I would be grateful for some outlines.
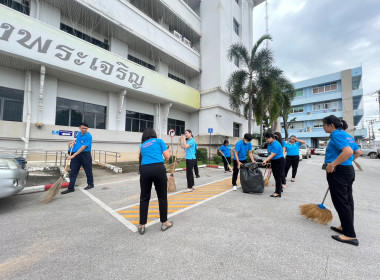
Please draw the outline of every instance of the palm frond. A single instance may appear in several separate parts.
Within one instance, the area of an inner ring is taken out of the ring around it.
[[[246,87],[246,82],[248,75],[247,71],[242,70],[238,70],[238,71],[233,72],[227,82],[227,90],[230,94],[229,101],[231,109],[240,115],[241,114],[240,109],[240,107],[244,101],[245,93],[247,92]]]
[[[230,49],[227,52],[227,56],[230,61],[232,61],[233,58],[235,58],[241,63],[246,64],[244,65],[249,65],[250,59],[250,57],[247,49],[244,45],[239,43],[234,43],[236,44],[231,45]]]

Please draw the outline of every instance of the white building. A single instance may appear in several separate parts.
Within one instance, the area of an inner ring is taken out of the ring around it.
[[[200,145],[209,145],[208,128],[213,128],[212,142],[219,145],[227,136],[233,144],[247,131],[247,121],[232,112],[225,86],[228,76],[239,67],[226,58],[227,50],[233,43],[240,42],[251,48],[253,44],[252,19],[253,7],[264,1],[232,0],[211,1],[189,0],[64,0],[0,0],[0,147],[26,147],[38,149],[63,149],[80,122],[84,121],[89,124],[96,149],[124,152],[129,158],[135,158],[136,148],[141,139],[141,132],[148,126],[154,127],[160,137],[169,143],[168,130],[172,128],[179,134],[190,128]]]

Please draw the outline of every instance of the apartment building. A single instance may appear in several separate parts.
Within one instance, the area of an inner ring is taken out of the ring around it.
[[[200,145],[209,143],[209,128],[213,129],[212,142],[216,144],[226,137],[233,143],[247,131],[247,120],[237,115],[230,109],[225,84],[230,74],[241,66],[226,57],[227,50],[233,43],[240,42],[251,48],[253,44],[252,23],[253,8],[264,0],[239,0],[207,1],[193,0],[40,0],[0,0],[0,147],[10,147],[44,149],[65,149],[67,141],[73,138],[79,122],[88,122],[97,149],[124,152],[133,159],[143,130],[147,127],[154,127],[160,137],[169,143],[168,130],[175,129],[177,135],[183,134],[185,129],[191,128]]]
[[[295,134],[298,138],[306,141],[309,146],[318,147],[324,144],[329,138],[329,134],[324,133],[322,119],[327,116],[334,115],[341,119],[347,121],[349,127],[346,131],[352,135],[357,139],[364,138],[367,134],[366,129],[356,129],[364,114],[362,102],[363,95],[362,80],[362,66],[350,69],[294,83],[296,91],[296,96],[292,103],[292,112],[289,116],[289,120],[295,119],[289,126],[289,135]]]

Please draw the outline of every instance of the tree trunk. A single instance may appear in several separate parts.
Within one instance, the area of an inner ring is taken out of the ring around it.
[[[273,131],[276,132],[280,132],[281,134],[281,124],[280,117],[279,117],[274,121],[273,126]]]
[[[253,97],[249,96],[249,101],[248,116],[248,133],[251,134],[252,124],[252,98]]]
[[[288,141],[288,135],[289,137],[288,132],[288,127],[287,116],[285,117],[283,116],[284,127],[285,133],[285,141]]]
[[[261,120],[260,129],[260,147],[262,145],[263,139],[263,123]]]

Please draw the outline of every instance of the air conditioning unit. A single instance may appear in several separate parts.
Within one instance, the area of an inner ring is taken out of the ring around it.
[[[174,30],[173,32],[175,37],[180,40],[182,40],[182,38],[183,36],[178,32]]]
[[[186,39],[188,38],[183,37],[183,42],[190,47],[191,47],[191,43],[190,40]]]
[[[311,115],[313,113],[311,112],[307,112],[307,115]]]
[[[306,128],[306,132],[312,132],[313,128],[309,126]]]
[[[332,109],[332,112],[337,112],[337,109]]]

